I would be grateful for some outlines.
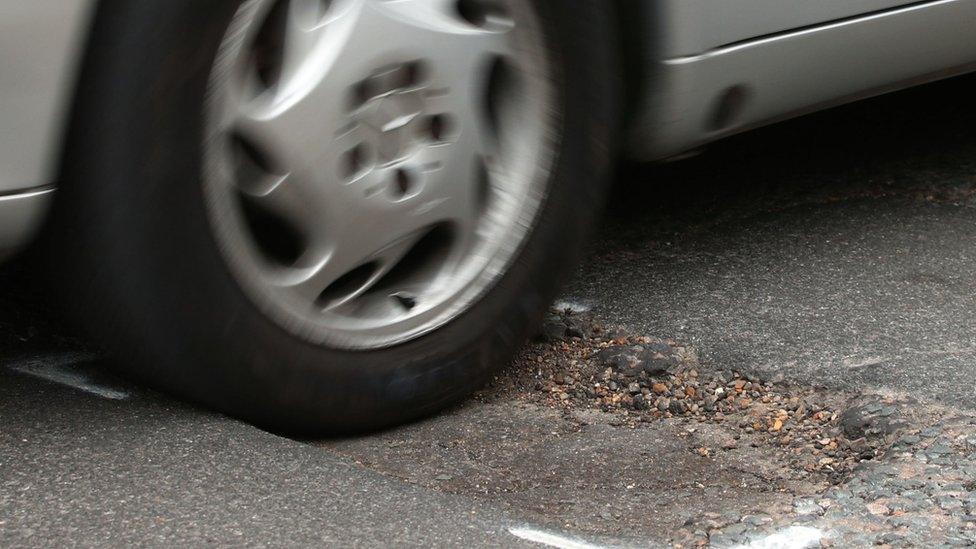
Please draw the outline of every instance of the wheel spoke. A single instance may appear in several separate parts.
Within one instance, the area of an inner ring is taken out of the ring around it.
[[[343,102],[334,99],[348,93],[349,84],[363,68],[354,52],[357,46],[351,38],[356,36],[362,8],[359,2],[343,2],[344,9],[318,14],[314,11],[317,0],[292,0],[286,18],[280,80],[275,87],[255,96],[229,90],[224,94],[225,107],[221,117],[221,127],[242,132],[261,142],[290,171],[302,172],[307,177],[324,176],[330,180],[334,174],[322,170],[323,165],[334,163],[334,158],[324,154],[322,145],[348,132],[348,122]],[[248,61],[246,56],[238,56],[240,62]]]
[[[314,0],[290,0],[285,26],[281,73],[282,80],[288,82],[296,78],[300,78],[302,67],[311,59],[315,57],[317,47],[320,43],[324,35],[317,7],[318,2]]]
[[[485,54],[508,55],[512,53],[508,37],[511,29],[505,25],[475,26],[459,17],[456,0],[395,0],[375,3],[376,11],[382,17],[377,17],[374,24],[388,32],[385,48],[421,50],[439,63],[451,59],[456,59],[469,66],[472,60]]]
[[[259,207],[287,221],[294,226],[302,229],[305,234],[314,234],[316,222],[316,207],[308,201],[301,191],[300,185],[289,175],[271,178],[259,185],[242,186],[241,191],[245,196]]]
[[[343,232],[340,237],[335,239],[335,247],[325,258],[312,268],[302,270],[279,279],[279,284],[301,295],[306,301],[330,308],[340,306],[366,292],[387,273],[394,268],[424,235],[422,227],[400,236],[377,223],[364,220],[364,222]]]

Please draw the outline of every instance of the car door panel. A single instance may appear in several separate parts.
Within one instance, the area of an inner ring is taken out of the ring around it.
[[[657,4],[658,14],[664,36],[660,43],[665,57],[675,57],[702,53],[711,49],[753,38],[915,3],[910,0],[666,0]]]

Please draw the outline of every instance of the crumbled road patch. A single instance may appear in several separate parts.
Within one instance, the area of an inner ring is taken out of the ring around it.
[[[433,489],[485,499],[521,514],[530,522],[580,534],[609,536],[638,545],[670,545],[676,547],[729,547],[970,546],[974,542],[976,485],[976,419],[898,395],[862,395],[757,378],[703,364],[691,346],[602,326],[587,311],[554,311],[537,340],[472,403],[428,421],[373,436],[325,443],[328,447],[372,469]]]
[[[764,521],[744,516],[737,522],[709,517],[694,521],[672,538],[678,545],[726,547],[749,543],[785,527],[806,526],[821,532],[819,545],[825,547],[976,547],[976,472],[976,417],[951,416],[926,427],[906,429],[881,458],[861,463],[844,484],[794,500],[792,512]]]
[[[529,348],[509,372],[497,380],[495,390],[512,398],[566,410],[595,409],[614,415],[619,425],[633,427],[642,423],[671,419],[722,425],[729,437],[716,447],[699,447],[692,450],[704,456],[723,451],[734,451],[743,445],[771,449],[786,466],[783,472],[787,478],[822,479],[834,484],[842,482],[859,462],[880,456],[904,421],[893,406],[871,396],[854,400],[854,395],[786,385],[776,380],[763,380],[731,370],[713,370],[702,366],[694,349],[675,341],[630,335],[621,330],[605,328],[587,316],[558,311],[546,321],[540,343]]]

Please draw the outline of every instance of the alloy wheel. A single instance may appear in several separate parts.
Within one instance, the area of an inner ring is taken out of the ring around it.
[[[204,191],[216,240],[233,276],[251,300],[280,325],[312,343],[351,349],[383,348],[428,333],[465,311],[503,276],[533,226],[545,198],[558,132],[551,67],[539,18],[529,0],[249,0],[243,3],[225,37],[211,76],[204,147]]]

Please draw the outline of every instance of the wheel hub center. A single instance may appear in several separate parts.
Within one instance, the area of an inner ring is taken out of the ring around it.
[[[418,142],[413,128],[414,122],[418,120],[425,110],[424,99],[419,90],[405,91],[396,90],[369,101],[358,119],[368,131],[379,161],[386,164],[400,160],[412,154]]]

